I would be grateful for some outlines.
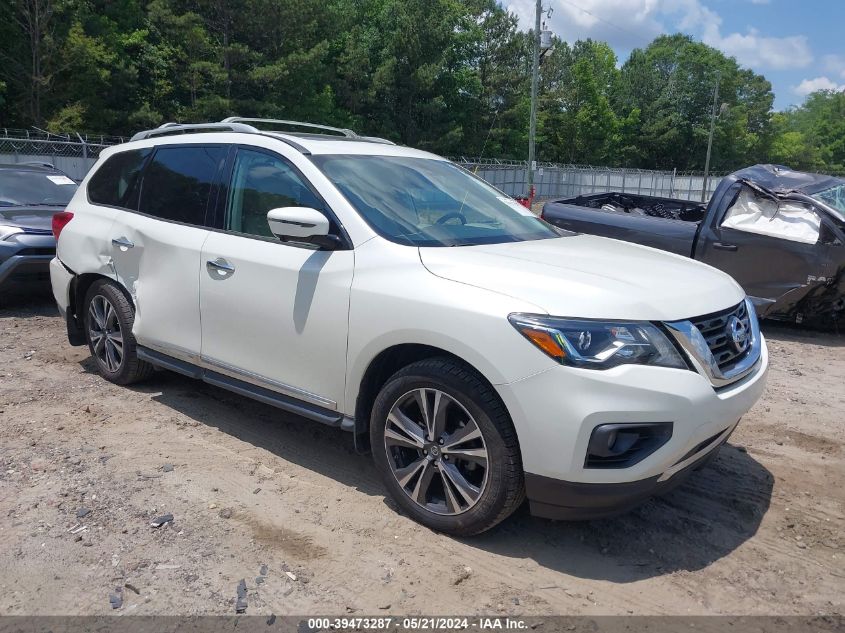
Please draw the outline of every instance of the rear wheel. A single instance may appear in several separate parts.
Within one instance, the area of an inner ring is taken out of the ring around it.
[[[84,319],[86,339],[100,375],[114,383],[125,385],[145,379],[154,371],[153,367],[137,357],[135,337],[131,334],[134,320],[134,307],[122,290],[112,282],[104,279],[95,282],[86,293]]]
[[[435,530],[457,535],[472,535],[491,528],[512,513],[524,499],[524,485],[518,443],[512,423],[503,405],[491,387],[469,368],[451,359],[439,358],[417,362],[397,372],[383,387],[374,404],[370,428],[374,460],[390,493],[408,514],[421,523]]]

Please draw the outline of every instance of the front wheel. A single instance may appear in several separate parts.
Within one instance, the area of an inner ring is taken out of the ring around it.
[[[374,461],[391,495],[409,515],[419,522],[435,530],[456,535],[473,535],[489,529],[510,515],[524,500],[524,482],[518,443],[510,417],[494,390],[473,370],[449,358],[434,358],[414,363],[402,369],[389,379],[380,392],[373,406],[370,429]]]
[[[93,283],[86,295],[85,301],[84,322],[86,339],[100,375],[112,382],[124,385],[129,384],[145,379],[154,371],[152,366],[138,358],[136,351],[136,342],[131,330],[134,320],[134,307],[120,288],[110,281],[103,279]]]

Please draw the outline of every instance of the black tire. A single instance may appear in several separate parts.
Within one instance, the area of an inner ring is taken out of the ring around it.
[[[395,373],[384,385],[376,398],[371,415],[370,436],[374,462],[390,494],[406,513],[420,523],[434,530],[458,536],[468,536],[484,532],[504,520],[521,505],[525,498],[523,470],[517,436],[509,415],[500,399],[491,386],[471,368],[450,358],[433,358],[413,363]],[[461,513],[446,515],[431,511],[413,501],[400,484],[391,467],[385,439],[385,429],[391,409],[412,391],[425,388],[437,390],[449,396],[470,414],[481,432],[487,453],[486,482],[476,503]]]
[[[84,331],[87,343],[100,375],[111,382],[122,385],[126,385],[141,381],[149,377],[154,371],[153,366],[139,359],[137,355],[137,344],[132,332],[135,311],[133,305],[121,288],[109,280],[102,279],[93,283],[86,294],[83,315]],[[114,310],[114,318],[119,326],[119,332],[123,341],[120,362],[109,367],[109,361],[102,359],[100,351],[96,350],[93,338],[96,321],[92,313],[92,304],[96,301],[100,306],[104,299]]]

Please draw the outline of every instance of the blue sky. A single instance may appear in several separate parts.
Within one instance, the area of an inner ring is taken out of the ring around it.
[[[802,103],[806,94],[820,88],[845,90],[845,0],[543,0],[543,7],[551,5],[553,12],[547,26],[559,37],[570,42],[588,37],[609,42],[623,62],[632,48],[645,46],[659,33],[687,33],[737,59],[740,64],[762,74],[772,83],[777,111]],[[533,26],[535,0],[503,0],[502,4],[519,17],[522,28]]]

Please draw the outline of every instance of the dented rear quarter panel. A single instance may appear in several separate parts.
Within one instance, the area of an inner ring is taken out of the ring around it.
[[[57,255],[64,265],[78,275],[88,273],[102,275],[112,279],[116,278],[112,260],[110,245],[110,232],[118,211],[112,208],[95,206],[84,203],[84,207],[80,204],[74,204],[79,196],[84,196],[81,189],[67,207],[72,213],[75,207],[83,211],[75,213],[74,217],[64,228],[57,245]],[[63,244],[73,243],[73,248],[64,248]]]
[[[98,170],[109,156],[116,152],[116,148],[107,148],[101,152],[100,158],[81,183],[65,210],[74,213],[73,219],[62,229],[62,236],[69,236],[66,240],[59,239],[57,246],[57,256],[62,263],[77,275],[88,273],[101,275],[112,279],[116,278],[111,255],[110,232],[116,216],[120,211],[114,208],[90,204],[87,198],[87,185],[91,178]],[[74,248],[65,248],[62,244],[72,244]]]

